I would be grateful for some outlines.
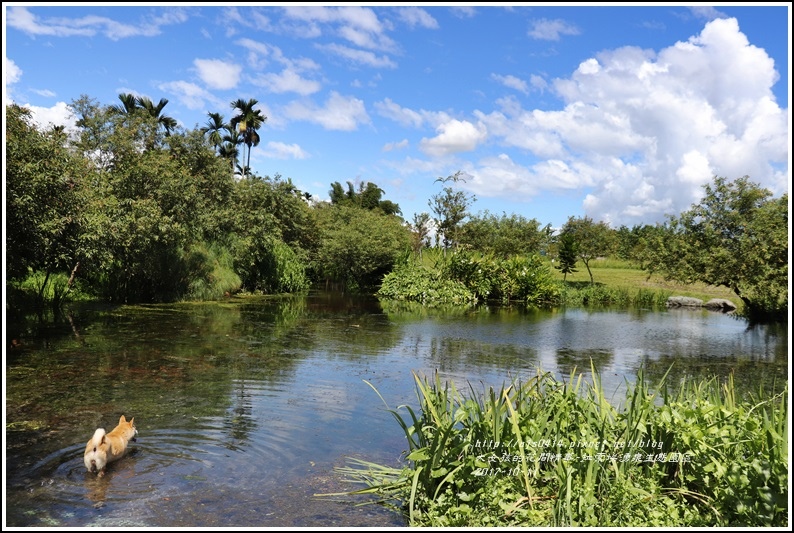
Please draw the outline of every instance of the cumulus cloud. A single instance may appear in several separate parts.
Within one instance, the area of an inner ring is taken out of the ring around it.
[[[453,119],[441,125],[437,128],[438,136],[429,139],[423,138],[420,142],[420,150],[425,153],[432,156],[442,156],[461,152],[474,150],[487,137],[487,133],[482,125],[475,125],[470,122]]]
[[[48,108],[26,104],[22,107],[30,108],[33,121],[40,127],[46,129],[55,126],[64,126],[66,132],[72,132],[77,131],[76,123],[76,119],[72,111],[65,102],[58,102],[53,106]]]
[[[33,36],[45,36],[62,37],[103,35],[109,39],[115,41],[131,37],[152,37],[160,34],[162,26],[181,23],[186,21],[188,17],[185,11],[179,8],[171,8],[159,14],[144,16],[138,24],[122,23],[106,17],[90,15],[78,18],[60,17],[41,18],[37,16],[26,7],[15,6],[8,9],[6,19],[7,25]]]
[[[285,106],[284,113],[287,118],[315,123],[320,125],[328,130],[352,131],[357,129],[359,124],[367,124],[371,122],[370,118],[366,111],[363,101],[353,97],[345,97],[336,92],[332,92],[329,98],[321,108],[312,102],[304,101],[293,101]]]
[[[504,158],[481,160],[481,170],[474,169],[473,175],[501,176],[498,186],[492,179],[481,179],[479,195],[488,196],[488,182],[493,195],[511,195],[540,184],[554,188],[590,187],[591,191],[584,203],[588,216],[615,224],[630,224],[665,220],[663,216],[683,211],[702,197],[702,187],[716,175],[732,179],[746,175],[778,194],[788,190],[788,157],[790,145],[787,111],[779,107],[770,88],[779,79],[772,60],[763,49],[750,45],[735,19],[717,19],[706,24],[700,34],[656,52],[632,47],[608,50],[582,62],[569,78],[553,80],[553,89],[565,104],[560,110],[523,110],[513,98],[500,100],[501,108],[489,113],[475,112],[475,116],[491,137],[506,146],[521,148],[536,162],[526,163],[527,171]],[[516,179],[506,178],[513,171]]]
[[[194,59],[194,65],[200,78],[206,85],[212,89],[226,90],[233,89],[239,83],[242,67],[236,64],[216,59]]]
[[[4,57],[4,73],[5,83],[7,87],[14,84],[18,82],[22,74],[22,70],[17,66],[13,60]]]

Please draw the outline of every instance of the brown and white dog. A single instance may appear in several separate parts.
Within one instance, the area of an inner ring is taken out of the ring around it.
[[[107,464],[117,460],[124,456],[128,450],[129,441],[135,441],[138,433],[134,425],[134,417],[127,421],[124,415],[121,415],[118,426],[108,433],[102,428],[98,428],[91,439],[87,443],[84,455],[84,463],[88,471],[95,473],[100,477],[104,476]]]

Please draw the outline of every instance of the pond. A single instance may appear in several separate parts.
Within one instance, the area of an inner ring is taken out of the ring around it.
[[[788,379],[788,332],[785,326],[750,326],[742,319],[703,310],[600,310],[574,309],[543,311],[498,307],[435,309],[342,294],[315,292],[306,296],[230,298],[220,302],[114,307],[74,306],[56,319],[29,322],[7,315],[6,362],[6,527],[356,527],[398,527],[406,524],[398,513],[353,499],[314,496],[355,489],[334,471],[352,457],[398,467],[406,443],[401,429],[386,409],[417,402],[413,372],[430,378],[436,370],[442,379],[484,390],[536,375],[539,368],[566,380],[574,371],[589,375],[591,360],[601,377],[605,393],[619,402],[641,367],[653,384],[671,368],[667,382],[733,374],[739,391],[781,390]],[[110,466],[101,479],[85,470],[82,454],[96,427],[114,428],[121,414],[134,418],[139,434],[130,454]]]

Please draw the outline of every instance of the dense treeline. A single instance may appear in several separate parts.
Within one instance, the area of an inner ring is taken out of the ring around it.
[[[329,202],[319,202],[280,176],[259,176],[248,167],[251,150],[260,143],[258,131],[266,121],[253,99],[231,101],[232,117],[227,122],[221,113],[210,112],[205,126],[186,131],[163,112],[167,103],[121,94],[120,105],[102,105],[85,95],[70,104],[77,121],[77,133],[67,134],[62,127],[35,127],[28,110],[13,104],[6,107],[6,251],[7,287],[13,300],[24,297],[57,305],[70,294],[116,302],[212,299],[240,291],[274,293],[302,291],[314,285],[334,284],[349,290],[372,291],[389,298],[458,302],[494,299],[538,305],[558,303],[565,284],[552,277],[552,258],[563,274],[574,272],[577,262],[584,266],[594,284],[591,261],[612,255],[672,280],[730,287],[753,314],[766,319],[786,317],[788,307],[788,195],[775,198],[745,177],[732,182],[717,177],[700,204],[663,224],[618,228],[584,217],[570,217],[557,234],[549,225],[517,215],[472,212],[476,198],[456,186],[466,178],[461,172],[436,180],[442,189],[427,201],[430,212],[416,214],[411,221],[403,220],[399,205],[382,197],[386,193],[374,183],[330,182]],[[422,255],[430,247],[439,253]]]

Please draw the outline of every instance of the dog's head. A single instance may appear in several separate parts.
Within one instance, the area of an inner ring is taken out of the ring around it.
[[[137,437],[138,433],[137,429],[134,424],[134,417],[127,421],[124,415],[121,415],[119,422],[119,427],[123,429],[123,433],[124,437],[127,441],[131,441],[135,442]]]
[[[88,471],[95,473],[99,473],[105,468],[107,461],[108,449],[109,445],[106,439],[105,429],[99,428],[95,432],[93,437],[88,442],[84,454],[84,463]]]

